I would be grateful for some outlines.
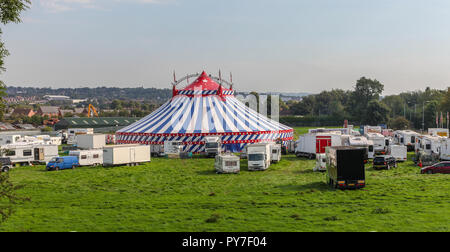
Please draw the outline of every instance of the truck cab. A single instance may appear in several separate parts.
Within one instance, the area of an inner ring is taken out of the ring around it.
[[[219,137],[206,137],[205,140],[205,152],[208,157],[214,157],[219,154],[221,153],[221,141]]]
[[[55,170],[55,171],[67,169],[73,169],[80,166],[79,162],[77,157],[73,156],[68,156],[64,157],[56,157],[50,160],[46,167],[47,171],[50,171]]]

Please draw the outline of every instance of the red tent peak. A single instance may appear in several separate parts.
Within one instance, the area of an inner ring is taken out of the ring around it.
[[[204,90],[202,91],[209,90],[218,90],[220,85],[208,76],[208,75],[204,70],[201,75],[193,82],[190,84],[185,88],[182,90]]]

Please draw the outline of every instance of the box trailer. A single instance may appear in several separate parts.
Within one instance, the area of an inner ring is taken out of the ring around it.
[[[388,151],[387,154],[394,157],[395,158],[397,162],[403,162],[407,161],[407,148],[406,146],[396,145],[391,145],[388,147]]]
[[[42,163],[46,163],[50,161],[53,157],[58,157],[58,145],[49,145],[41,144],[37,145],[31,144],[15,144],[13,145],[7,145],[1,146],[1,153],[2,157],[6,157],[10,158],[13,164],[23,164]]]
[[[357,189],[365,187],[366,182],[365,179],[365,166],[364,162],[365,150],[364,148],[342,146],[340,147],[328,147],[326,152],[327,158],[327,179],[328,184],[334,188],[345,189]]]
[[[101,149],[98,149],[94,150],[79,150],[71,151],[69,152],[69,156],[73,156],[78,158],[80,166],[94,166],[103,165],[103,150]]]
[[[227,154],[220,154],[215,157],[215,169],[218,174],[227,174],[232,173],[236,174],[240,172],[240,159],[239,157],[229,153]]]
[[[82,135],[77,135],[76,140],[76,144],[79,149],[87,150],[96,149],[100,149],[106,146],[106,136],[103,134],[80,134]]]
[[[270,167],[271,161],[271,144],[269,143],[261,143],[257,144],[247,145],[248,166],[248,170],[251,171],[262,171],[266,170]]]
[[[281,154],[281,149],[282,149],[280,144],[271,144],[270,147],[271,147],[270,151],[271,155],[271,163],[277,163],[281,160],[282,152]]]
[[[73,129],[68,129],[67,136],[67,144],[72,145],[76,144],[77,136],[79,135],[94,134],[94,129],[92,128],[71,128]]]
[[[103,166],[118,166],[123,165],[134,166],[142,163],[151,162],[150,151],[150,145],[135,145],[131,144],[129,145],[113,145],[104,147],[103,152]]]
[[[449,129],[441,128],[429,128],[428,130],[428,134],[432,136],[447,137],[448,139],[449,135]]]
[[[335,146],[341,146],[342,142],[341,135],[336,133],[320,133],[314,134],[309,133],[303,135],[299,137],[299,139],[296,144],[296,153],[297,157],[306,157],[310,159],[314,159],[317,154],[324,154],[326,150],[326,147]]]

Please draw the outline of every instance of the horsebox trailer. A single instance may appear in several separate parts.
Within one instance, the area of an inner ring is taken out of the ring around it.
[[[142,163],[150,162],[151,160],[150,153],[151,155],[150,146],[148,145],[139,145],[132,144],[128,145],[116,145],[108,146],[104,147],[103,152],[103,166],[113,166],[128,165],[133,166]]]

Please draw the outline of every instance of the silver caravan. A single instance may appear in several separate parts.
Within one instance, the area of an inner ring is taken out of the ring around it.
[[[93,166],[102,165],[103,163],[103,151],[102,149],[99,149],[95,150],[81,150],[71,151],[69,152],[69,156],[73,156],[78,157],[78,159],[80,166]]]
[[[224,174],[235,173],[235,174],[240,172],[240,157],[236,156],[229,153],[227,154],[221,154],[216,156],[215,159],[215,169],[218,174]]]
[[[271,155],[271,162],[274,163],[278,163],[281,159],[282,154],[281,151],[281,145],[279,144],[271,144],[271,151],[270,149]]]
[[[58,157],[58,145],[48,145],[42,144],[38,145],[26,144],[16,144],[14,145],[7,145],[1,146],[1,156],[10,158],[13,164],[23,164],[42,163],[46,163],[50,161],[53,157]]]

